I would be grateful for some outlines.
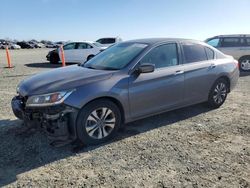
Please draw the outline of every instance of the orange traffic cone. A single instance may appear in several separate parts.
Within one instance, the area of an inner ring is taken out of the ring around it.
[[[61,56],[62,65],[63,67],[66,66],[65,62],[65,58],[64,53],[63,46],[60,46]]]
[[[8,48],[8,46],[6,46],[6,53],[8,66],[5,68],[13,68],[12,63],[11,65],[11,60]]]

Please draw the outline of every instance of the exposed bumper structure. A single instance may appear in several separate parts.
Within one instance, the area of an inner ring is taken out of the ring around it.
[[[26,107],[25,104],[27,99],[21,96],[17,96],[12,99],[12,110],[16,117],[23,120],[26,126],[39,126],[44,129],[52,145],[58,146],[66,144],[76,140],[76,129],[75,131],[76,118],[78,110],[69,106],[63,104],[47,107]]]

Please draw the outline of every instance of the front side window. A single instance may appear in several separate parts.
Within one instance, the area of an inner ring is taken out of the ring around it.
[[[206,61],[207,59],[207,55],[205,49],[205,47],[199,44],[187,43],[183,44],[182,44],[185,60],[186,63],[190,63],[202,61]]]
[[[70,50],[75,49],[75,43],[70,43],[65,45],[64,45],[63,49],[66,50]]]
[[[113,38],[107,38],[103,40],[103,44],[111,44],[115,43],[115,39]]]
[[[161,68],[168,67],[176,65],[178,65],[178,58],[177,45],[175,44],[166,44],[157,47],[153,49],[147,54],[144,56],[140,62],[140,64],[150,63],[155,65],[155,68]]]
[[[91,59],[86,63],[83,66],[87,68],[105,70],[119,70],[125,67],[144,50],[148,45],[147,44],[139,43],[125,42],[113,46],[105,50],[101,53],[100,53]]]
[[[219,40],[220,42],[219,38],[215,38],[217,39],[212,39],[208,41],[207,40],[207,44],[208,44],[214,47],[218,47],[219,45]]]

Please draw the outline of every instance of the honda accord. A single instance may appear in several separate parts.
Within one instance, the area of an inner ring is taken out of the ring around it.
[[[56,69],[35,75],[22,81],[17,87],[17,96],[12,99],[12,108],[15,115],[24,121],[24,125],[40,125],[46,131],[52,143],[67,143],[78,140],[87,145],[100,144],[112,138],[120,127],[126,123],[157,114],[198,103],[205,102],[214,108],[220,107],[226,99],[228,94],[235,86],[239,78],[238,62],[231,57],[226,55],[205,43],[193,40],[160,38],[161,39],[144,39],[128,41],[117,44],[100,53],[85,63]]]

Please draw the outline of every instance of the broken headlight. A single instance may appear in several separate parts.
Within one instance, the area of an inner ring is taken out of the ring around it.
[[[26,106],[34,107],[45,106],[50,106],[58,104],[60,104],[74,91],[60,91],[62,92],[57,92],[48,94],[38,95],[30,96],[27,101]]]

